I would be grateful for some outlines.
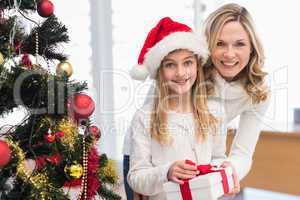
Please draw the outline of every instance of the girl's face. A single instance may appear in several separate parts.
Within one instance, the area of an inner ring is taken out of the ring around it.
[[[170,90],[172,94],[181,95],[187,94],[190,92],[193,85],[196,79],[197,75],[197,57],[191,51],[185,50],[178,50],[167,55],[162,62],[161,68],[162,76],[164,83],[167,84],[167,85]]]
[[[236,21],[232,21],[234,22],[229,22],[224,25],[220,31],[219,35],[217,38],[217,42],[216,47],[212,50],[211,55],[212,61],[215,67],[219,73],[225,80],[230,81],[244,69],[248,63],[250,58],[251,48],[251,44],[250,39],[248,34],[240,23]]]

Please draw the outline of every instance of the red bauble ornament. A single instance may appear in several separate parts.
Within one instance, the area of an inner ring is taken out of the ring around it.
[[[87,118],[94,112],[95,108],[95,104],[91,97],[85,94],[81,93],[77,94],[76,94],[70,102],[70,110],[76,120],[82,119],[86,119]]]
[[[58,132],[56,132],[55,135],[57,137],[63,137],[64,136],[64,132],[60,131]]]
[[[54,142],[56,137],[55,135],[50,133],[49,135],[49,133],[45,135],[45,140],[50,143]]]
[[[58,154],[50,156],[49,156],[45,159],[55,165],[59,165],[59,164],[61,160],[61,156]]]
[[[39,1],[39,2],[37,6],[37,10],[38,14],[42,17],[48,17],[52,15],[54,11],[54,6],[52,2],[48,0],[43,0]]]
[[[101,133],[98,127],[93,125],[94,126],[90,126],[89,129],[90,134],[91,134],[97,139],[95,140],[99,140],[101,136]]]
[[[1,140],[0,141],[0,168],[4,167],[8,164],[11,159],[11,151],[8,145],[5,141]]]
[[[22,65],[26,66],[28,69],[31,69],[33,65],[32,66],[32,61],[30,59],[28,54],[23,54],[22,59],[21,57],[21,61]]]

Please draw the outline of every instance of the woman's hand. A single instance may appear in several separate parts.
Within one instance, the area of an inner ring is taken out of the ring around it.
[[[177,161],[172,164],[168,171],[168,173],[167,177],[169,181],[172,181],[179,184],[183,184],[184,183],[183,179],[190,179],[195,177],[200,172],[196,169],[198,168],[194,165],[186,164],[184,159],[180,161]]]
[[[238,194],[240,191],[240,185],[236,171],[234,167],[230,161],[225,161],[221,164],[222,165],[220,166],[224,168],[230,166],[232,168],[233,172],[232,176],[233,180],[234,187],[232,188],[230,188],[229,193],[228,193],[223,196],[232,196]]]

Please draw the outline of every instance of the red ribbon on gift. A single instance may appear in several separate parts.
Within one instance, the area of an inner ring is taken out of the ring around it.
[[[220,172],[222,178],[222,182],[224,193],[225,194],[229,192],[229,189],[228,180],[224,169],[215,170],[211,169],[214,167],[212,165],[208,164],[206,165],[199,165],[198,164],[197,169],[200,173],[197,176],[206,174],[214,172]],[[189,185],[189,180],[191,179],[186,179],[185,181],[184,179],[184,184],[180,185],[180,189],[182,197],[183,200],[192,200],[192,196],[191,191]],[[196,165],[195,163],[189,160],[186,160],[185,163],[188,164],[192,165]]]

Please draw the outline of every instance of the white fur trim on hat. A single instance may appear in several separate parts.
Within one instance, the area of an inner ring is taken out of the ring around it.
[[[192,32],[175,32],[170,34],[165,37],[151,48],[145,55],[144,64],[150,73],[150,77],[154,79],[161,62],[164,58],[166,56],[171,52],[177,49],[186,49],[191,51],[198,55],[199,58],[201,58],[201,63],[204,64],[207,60],[209,56],[209,52],[207,43],[205,38]]]
[[[149,74],[149,72],[146,66],[144,65],[137,65],[133,66],[129,73],[132,78],[136,80],[145,80]]]

